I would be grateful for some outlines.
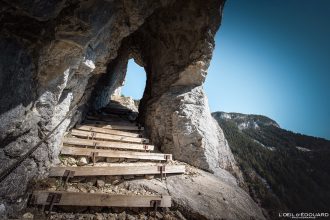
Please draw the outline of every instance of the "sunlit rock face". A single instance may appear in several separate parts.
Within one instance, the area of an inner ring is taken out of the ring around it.
[[[124,1],[82,0],[68,1],[28,0],[24,1],[0,0],[0,95],[0,171],[6,169],[38,142],[60,122],[74,107],[78,106],[54,133],[52,137],[44,142],[34,153],[0,184],[0,216],[12,216],[26,204],[26,189],[32,179],[45,177],[50,166],[56,162],[60,149],[60,140],[66,130],[81,120],[87,110],[101,108],[107,104],[115,90],[122,85],[125,77],[128,59],[133,58],[137,63],[145,68],[147,75],[147,85],[139,108],[140,114],[139,119],[145,126],[148,134],[155,145],[165,152],[172,153],[175,159],[181,160],[220,176],[226,168],[240,180],[240,174],[220,127],[212,119],[203,86],[214,46],[214,36],[220,23],[223,5],[223,1],[213,0],[200,0],[186,1],[164,0]]]
[[[152,139],[163,151],[172,153],[176,159],[184,161],[203,169],[217,173],[219,168],[231,170],[240,178],[240,173],[222,132],[211,116],[206,96],[202,86],[204,82],[214,46],[214,36],[220,22],[222,5],[220,1],[182,1],[160,10],[159,13],[153,14],[137,32],[133,34],[133,39],[140,51],[147,75],[147,84],[141,104],[140,109],[141,114],[140,119],[146,126]]]

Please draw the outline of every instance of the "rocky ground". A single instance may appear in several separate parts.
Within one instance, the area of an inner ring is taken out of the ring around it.
[[[34,190],[66,191],[70,192],[101,193],[115,194],[134,195],[160,195],[157,191],[146,188],[142,186],[136,187],[129,184],[128,180],[137,179],[143,179],[150,180],[155,178],[160,182],[160,178],[153,175],[126,175],[124,176],[103,176],[93,177],[73,177],[65,186],[60,178],[49,178],[37,181],[32,184]],[[115,163],[116,158],[106,158],[111,159],[112,163],[111,163],[105,161],[96,163],[93,167],[132,166],[142,166],[160,164],[162,163],[149,162],[140,162],[137,160],[122,159]],[[92,167],[93,165],[88,158],[84,157],[61,156],[61,164],[58,165],[68,167],[87,166]],[[183,175],[192,176],[197,174],[192,167],[185,163],[177,161],[170,161],[161,164],[174,165],[186,165],[186,173]]]
[[[63,182],[58,178],[50,178],[38,181],[31,184],[31,190],[43,190],[77,192],[134,195],[170,195],[172,198],[172,207],[168,209],[159,210],[155,212],[150,209],[122,208],[86,207],[55,207],[49,219],[125,219],[129,220],[140,219],[231,219],[265,219],[261,210],[243,189],[239,187],[237,179],[224,169],[218,168],[216,175],[201,170],[184,162],[172,160],[164,163],[170,165],[185,165],[187,171],[182,175],[167,175],[166,179],[161,180],[159,175],[95,176],[97,177],[74,177],[64,186]],[[97,162],[94,166],[138,166],[160,164],[159,162],[117,158],[98,158]],[[93,163],[89,157],[59,155],[60,163],[56,166],[93,166]],[[34,219],[41,219],[45,218],[44,213],[35,208],[29,208],[22,217],[34,217]],[[117,100],[128,108],[132,108],[130,100]]]
[[[65,220],[154,220],[158,219],[171,220],[184,220],[186,219],[178,210],[174,211],[169,210],[151,211],[144,210],[140,209],[136,209],[124,210],[119,208],[115,209],[114,208],[110,209],[104,209],[99,207],[89,208],[90,209],[81,210],[78,212],[86,212],[84,213],[64,212],[59,207],[56,212],[52,212],[49,216],[47,216],[36,209],[30,209],[29,211],[22,215],[22,219],[52,219],[56,220],[60,219]],[[76,209],[71,207],[71,211],[72,210]]]
[[[161,195],[161,193],[145,186],[130,184],[129,180],[137,179],[144,180],[150,180],[155,178],[155,175],[143,175],[137,176],[132,175],[128,176],[84,177],[73,177],[65,186],[61,179],[57,178],[50,178],[34,182],[31,187],[34,190],[40,190],[61,191],[74,192],[97,193],[117,194],[128,195]],[[157,219],[173,220],[178,219],[182,220],[186,219],[177,208],[167,209],[169,208],[158,209],[157,211],[146,208],[118,208],[114,207],[110,208],[98,207],[67,207],[63,206],[54,208],[54,211],[49,215],[49,219],[78,219],[95,220],[116,219],[120,220]],[[79,166],[92,166],[89,160],[84,157],[80,157],[62,156],[60,165]],[[45,219],[48,217],[36,207],[34,208],[28,208],[25,213],[20,217],[23,219]],[[97,166],[118,166],[130,164],[134,166],[146,165],[138,162],[132,163],[132,161],[123,160],[118,163],[109,163],[103,162],[95,164]],[[189,167],[185,175],[196,175]],[[172,161],[167,164],[184,164],[177,161]],[[87,161],[86,165],[81,163],[82,160]],[[161,181],[157,177],[155,181]],[[155,164],[150,162],[147,164]]]
[[[104,193],[115,194],[138,195],[170,195],[172,198],[172,205],[171,209],[161,210],[155,213],[148,209],[129,209],[92,207],[88,208],[76,207],[56,207],[51,215],[51,219],[186,219],[264,219],[262,212],[245,191],[238,186],[234,177],[226,171],[223,170],[221,177],[216,177],[211,174],[179,161],[171,161],[170,164],[184,164],[186,167],[186,173],[182,175],[168,175],[166,180],[161,181],[159,176],[145,175],[147,176],[135,176],[87,177],[75,177],[64,187],[61,181],[55,178],[51,178],[37,182],[32,184],[34,189],[62,190],[72,192]],[[30,213],[37,219],[42,217],[40,210],[30,209],[25,211]],[[128,162],[124,161],[120,163],[101,163],[97,166],[119,166]],[[70,157],[62,158],[63,161],[80,162],[77,159]],[[136,166],[143,164],[139,162],[129,163]]]

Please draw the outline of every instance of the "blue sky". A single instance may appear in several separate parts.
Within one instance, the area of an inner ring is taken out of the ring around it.
[[[130,96],[135,99],[140,99],[142,98],[145,87],[146,81],[146,74],[144,68],[136,64],[133,59],[130,59],[128,63],[126,76],[124,85],[122,89],[122,94],[126,96]]]
[[[225,6],[222,24],[216,36],[216,45],[204,87],[208,96],[211,110],[216,111],[236,112],[265,115],[277,121],[281,127],[292,131],[330,139],[330,1],[322,0],[309,1],[305,0],[278,0],[274,1],[258,0],[228,0]],[[134,62],[130,60],[126,82],[127,86],[123,90],[123,94],[132,96],[136,98],[141,98],[145,84],[145,74],[143,68],[138,67]]]

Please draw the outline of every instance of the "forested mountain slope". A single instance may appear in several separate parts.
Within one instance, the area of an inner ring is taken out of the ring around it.
[[[276,217],[280,211],[303,212],[307,211],[322,212],[329,211],[330,203],[330,141],[320,138],[313,137],[295,133],[280,128],[276,122],[264,116],[256,115],[247,115],[236,113],[215,112],[211,114],[216,119],[223,130],[228,141],[231,149],[243,173],[250,194],[261,206],[269,211],[272,217]]]

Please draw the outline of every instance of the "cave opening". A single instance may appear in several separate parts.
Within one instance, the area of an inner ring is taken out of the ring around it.
[[[128,60],[127,68],[124,81],[122,86],[117,88],[114,92],[111,98],[111,99],[115,99],[121,97],[126,99],[133,100],[137,108],[140,101],[143,95],[145,89],[146,83],[146,74],[144,68],[135,62],[133,58],[132,58]]]

